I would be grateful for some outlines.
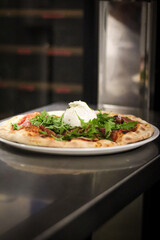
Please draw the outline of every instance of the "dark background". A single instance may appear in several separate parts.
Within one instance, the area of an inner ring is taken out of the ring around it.
[[[63,0],[60,1],[56,0],[32,0],[22,1],[16,0],[12,1],[0,0],[0,27],[1,31],[0,36],[0,119],[9,116],[55,102],[68,102],[76,100],[83,100],[90,104],[97,104],[98,78],[98,1],[86,0],[71,0],[67,1]],[[154,86],[152,86],[151,101],[151,109],[160,111],[159,96],[160,92],[159,67],[160,60],[159,53],[159,24],[153,26],[153,31],[156,32],[156,41],[153,69],[155,80]],[[66,18],[65,11],[71,11]],[[157,12],[159,8],[159,3],[157,3]],[[157,13],[157,22],[159,18]],[[32,9],[31,13],[27,12]],[[60,9],[60,12],[55,12]]]

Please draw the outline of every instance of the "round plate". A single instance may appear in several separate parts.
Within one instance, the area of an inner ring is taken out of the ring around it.
[[[159,136],[159,132],[158,128],[152,125],[154,129],[154,134],[149,138],[138,142],[125,145],[111,147],[91,148],[57,148],[45,147],[35,146],[23,144],[18,143],[9,141],[2,138],[0,138],[0,141],[4,143],[12,146],[17,148],[32,151],[42,153],[54,154],[63,155],[95,155],[112,154],[127,151],[137,148],[154,140]],[[0,123],[3,124],[3,123],[4,122]]]

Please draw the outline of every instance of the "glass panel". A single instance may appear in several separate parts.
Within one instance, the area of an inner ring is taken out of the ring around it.
[[[147,56],[146,52],[148,15],[148,3],[140,2],[102,2],[101,0],[99,7],[100,14],[99,21],[99,87],[99,104],[108,104],[135,107],[142,107],[147,106],[148,76],[146,69]]]

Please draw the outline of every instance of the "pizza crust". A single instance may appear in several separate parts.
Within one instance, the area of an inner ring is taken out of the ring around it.
[[[82,138],[73,139],[69,141],[58,141],[56,140],[52,137],[42,137],[40,133],[29,132],[25,130],[25,128],[18,130],[13,130],[12,124],[19,122],[25,115],[19,115],[12,118],[5,122],[4,124],[0,125],[0,137],[10,141],[28,145],[39,146],[58,148],[92,148],[109,147],[121,145],[124,145],[137,142],[148,138],[151,137],[154,131],[152,125],[143,120],[132,115],[125,115],[121,114],[119,115],[127,117],[134,121],[138,121],[138,126],[136,130],[137,131],[131,131],[123,135],[119,138],[115,142],[104,139],[100,140],[93,140]],[[109,115],[113,115],[111,116],[117,115],[117,113],[109,113]]]
[[[136,130],[137,131],[131,131],[125,134],[120,138],[116,141],[118,145],[124,145],[137,142],[148,138],[152,136],[154,132],[154,130],[151,124],[150,124],[144,120],[140,118],[133,115],[120,114],[121,116],[130,118],[132,120],[138,122],[138,126]],[[116,115],[120,115],[116,113],[109,114],[113,116]]]
[[[134,132],[131,131],[122,136],[123,137],[116,142],[120,145],[125,145],[130,143],[134,143],[148,138],[151,137],[154,131],[153,127],[150,124],[146,123],[144,124],[139,124],[137,130]]]

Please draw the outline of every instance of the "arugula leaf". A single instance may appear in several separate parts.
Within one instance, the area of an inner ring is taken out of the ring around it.
[[[109,137],[112,130],[112,126],[111,122],[107,121],[109,122],[105,122],[104,126],[105,130],[105,136],[106,138]]]
[[[18,130],[22,127],[20,125],[16,124],[12,124],[14,130]]]
[[[119,129],[124,129],[129,130],[135,128],[135,125],[138,123],[135,121],[131,121],[129,122],[125,122],[122,124],[117,124],[116,128]]]
[[[47,133],[48,132],[39,130],[39,133],[41,133],[45,135],[47,135]]]

